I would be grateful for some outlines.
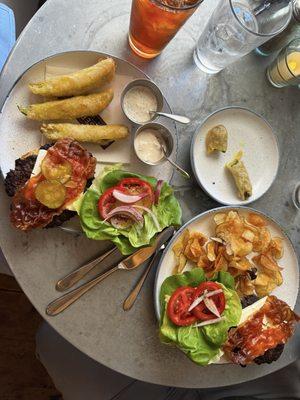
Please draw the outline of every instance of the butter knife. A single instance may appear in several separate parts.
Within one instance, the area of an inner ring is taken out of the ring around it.
[[[168,227],[158,235],[153,245],[140,249],[122,261],[112,268],[86,283],[58,298],[49,304],[46,309],[46,314],[50,316],[54,316],[62,312],[87,292],[110,275],[118,270],[130,271],[139,267],[146,261],[167,241],[168,241],[175,231],[175,227]]]

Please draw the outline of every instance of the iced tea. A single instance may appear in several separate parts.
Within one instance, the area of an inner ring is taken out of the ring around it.
[[[202,0],[132,0],[132,4],[130,24],[129,35],[129,43],[134,52],[145,58],[152,58],[160,54],[163,49],[175,35],[180,28],[194,12]]]

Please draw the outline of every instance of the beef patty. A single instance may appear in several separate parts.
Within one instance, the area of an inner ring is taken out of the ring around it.
[[[278,344],[276,347],[268,350],[262,355],[254,359],[254,362],[259,365],[264,363],[268,363],[269,364],[277,360],[281,355],[284,349],[284,344]],[[259,298],[259,297],[255,295],[249,295],[244,297],[241,301],[242,305],[242,309],[253,304],[260,299]]]

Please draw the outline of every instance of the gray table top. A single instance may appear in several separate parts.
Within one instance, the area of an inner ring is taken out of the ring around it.
[[[299,92],[295,87],[280,90],[272,88],[265,79],[265,68],[269,61],[251,54],[216,76],[208,76],[197,70],[193,63],[192,52],[197,38],[211,10],[211,0],[204,3],[160,56],[151,62],[140,59],[131,53],[127,45],[127,40],[130,0],[48,0],[22,33],[3,71],[0,81],[0,105],[3,103],[11,87],[20,74],[33,63],[47,56],[63,51],[79,49],[91,49],[107,52],[132,62],[152,77],[161,87],[175,112],[187,114],[193,121],[187,128],[179,127],[179,162],[189,169],[189,151],[191,136],[205,116],[219,108],[230,105],[237,105],[247,107],[263,115],[274,128],[278,136],[281,153],[280,169],[276,181],[266,195],[251,205],[269,214],[280,222],[291,238],[299,254],[300,250],[299,233],[299,216],[291,203],[291,194],[300,172],[300,134]],[[269,366],[255,366],[244,369],[234,366],[212,366],[208,368],[200,368],[194,365],[175,349],[169,349],[159,343],[152,299],[153,276],[148,281],[140,299],[133,310],[125,314],[119,306],[142,271],[118,275],[96,288],[58,317],[48,319],[44,312],[46,304],[58,296],[53,286],[57,279],[99,252],[99,243],[89,241],[81,236],[75,237],[59,230],[36,232],[26,235],[11,229],[8,219],[9,202],[1,184],[0,197],[1,224],[0,229],[0,245],[11,269],[34,306],[60,334],[86,354],[114,370],[138,379],[158,384],[173,386],[206,388],[229,385],[255,379],[286,366],[300,356],[299,332],[289,344],[279,361]],[[193,181],[188,186],[176,175],[172,183],[182,189],[177,193],[182,204],[185,221],[204,210],[217,206]],[[300,306],[298,299],[297,311]]]

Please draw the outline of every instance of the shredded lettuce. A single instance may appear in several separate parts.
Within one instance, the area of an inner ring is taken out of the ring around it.
[[[159,231],[149,212],[144,214],[144,222],[142,226],[139,224],[133,224],[129,229],[117,229],[108,223],[101,220],[98,210],[98,201],[101,194],[111,187],[117,185],[121,179],[131,177],[136,177],[148,182],[152,187],[154,191],[157,184],[156,178],[144,176],[142,175],[124,171],[120,169],[120,165],[105,168],[101,175],[96,177],[91,187],[87,190],[76,209],[80,217],[82,228],[88,238],[96,240],[110,240],[118,247],[122,254],[127,255],[133,253],[139,247],[151,244],[155,236]],[[181,209],[178,202],[174,196],[172,188],[164,181],[161,191],[158,204],[152,206],[152,211],[156,216],[161,230],[171,225],[177,226],[181,224]]]
[[[176,346],[181,350],[193,361],[199,365],[207,365],[219,359],[222,354],[221,345],[226,341],[229,328],[237,325],[240,321],[242,310],[240,300],[235,290],[233,290],[231,275],[222,271],[215,276],[214,280],[221,284],[224,291],[226,302],[226,306],[222,316],[224,320],[218,323],[199,327],[190,326],[186,327],[179,327],[173,324],[167,316],[166,305],[173,292],[180,286],[190,286],[194,287],[205,281],[205,275],[203,269],[199,268],[195,268],[180,275],[174,275],[166,278],[161,287],[160,296],[161,317],[160,334],[160,340],[166,344],[172,344]]]

